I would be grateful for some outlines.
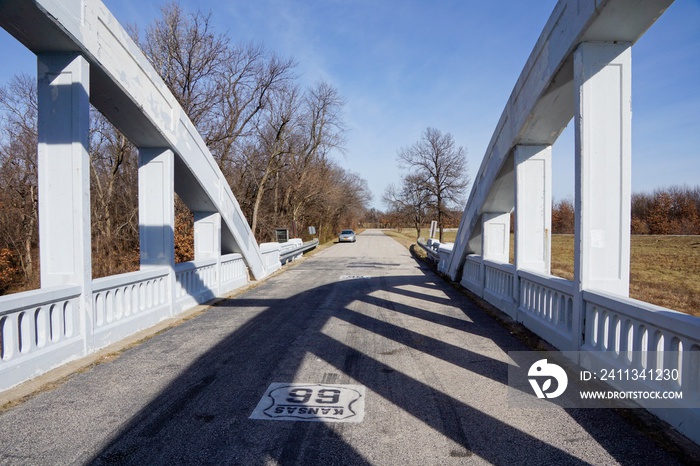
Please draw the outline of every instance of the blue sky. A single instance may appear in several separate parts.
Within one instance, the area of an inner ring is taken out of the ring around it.
[[[348,129],[347,154],[335,156],[340,164],[366,179],[374,195],[373,206],[383,209],[380,197],[387,185],[400,179],[395,157],[398,150],[418,140],[426,126],[452,133],[457,144],[466,147],[472,179],[477,171],[495,127],[518,76],[557,1],[553,0],[239,0],[225,3],[217,0],[180,0],[186,10],[212,11],[215,30],[228,33],[234,42],[256,42],[281,55],[296,59],[301,83],[310,85],[321,79],[328,81],[346,98],[345,116]],[[700,185],[700,0],[677,0],[633,48],[633,191],[648,191],[676,184]],[[555,199],[573,198],[573,132],[571,124],[553,147],[553,191]],[[6,33],[0,30],[0,84],[5,84],[11,75],[20,72],[35,73],[35,58]],[[136,24],[143,30],[158,14],[163,1],[137,0],[108,0],[104,1],[122,23]]]

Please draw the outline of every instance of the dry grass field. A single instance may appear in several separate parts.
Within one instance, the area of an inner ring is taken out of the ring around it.
[[[633,235],[631,239],[631,264],[630,297],[700,317],[700,236],[665,236]],[[573,235],[552,235],[552,274],[569,280],[573,279],[573,255],[574,239]],[[415,242],[415,229],[404,229],[399,232],[392,232],[392,236],[401,236]],[[446,242],[454,240],[457,231],[447,231],[444,238]],[[423,230],[420,236],[427,237],[429,231]],[[511,263],[513,254],[512,249],[513,242],[511,239]]]
[[[630,297],[700,317],[700,236],[666,236],[632,235],[631,240],[631,260]],[[569,279],[573,279],[573,254],[574,240],[573,235],[552,235],[552,274]]]

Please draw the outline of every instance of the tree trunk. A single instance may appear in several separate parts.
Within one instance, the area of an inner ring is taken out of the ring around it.
[[[268,166],[265,172],[257,189],[256,196],[254,203],[253,212],[251,223],[251,230],[256,237],[257,220],[260,206],[265,190],[265,186],[271,170],[268,163]]]

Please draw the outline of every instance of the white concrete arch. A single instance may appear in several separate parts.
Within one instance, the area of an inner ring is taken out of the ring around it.
[[[687,374],[697,374],[698,364],[694,349],[700,345],[700,319],[629,298],[630,256],[632,46],[671,4],[672,0],[613,0],[593,1],[561,0],[555,7],[516,84],[491,139],[463,213],[455,245],[439,247],[439,269],[564,352],[584,367],[643,367],[641,352],[657,351],[657,364],[669,364]],[[575,214],[574,279],[570,281],[550,275],[551,219],[551,146],[573,118],[575,130]],[[689,402],[678,401],[678,409],[649,409],[691,438],[700,443],[700,410]],[[693,375],[678,384],[689,401],[700,396]],[[510,214],[515,213],[515,263],[509,263]],[[660,390],[663,384],[650,384]]]
[[[247,222],[223,175],[201,137],[172,94],[126,31],[100,0],[38,0],[22,2],[0,2],[0,25],[37,55],[46,56],[65,54],[81,55],[88,66],[89,101],[102,113],[139,149],[162,148],[173,152],[173,189],[194,213],[217,213],[221,215],[221,246],[224,253],[241,253],[253,276],[259,279],[270,273]],[[141,199],[141,208],[148,208],[147,202],[154,202],[153,209],[163,209],[156,199]]]
[[[100,0],[0,0],[0,25],[38,56],[38,164],[41,289],[0,297],[0,390],[6,389],[58,366],[87,354],[217,296],[223,296],[248,283],[250,275],[260,280],[281,267],[281,260],[290,260],[313,246],[290,241],[283,250],[277,242],[258,245],[234,195],[200,135],[139,48]],[[90,102],[139,149],[139,224],[141,271],[92,280],[92,268],[88,142]],[[195,261],[174,264],[174,195],[176,191],[195,215]]]

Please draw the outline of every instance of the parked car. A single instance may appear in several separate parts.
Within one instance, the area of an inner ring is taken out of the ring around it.
[[[346,230],[342,230],[338,238],[339,243],[346,242],[353,242],[353,244],[356,240],[356,236],[353,230],[347,229]]]

